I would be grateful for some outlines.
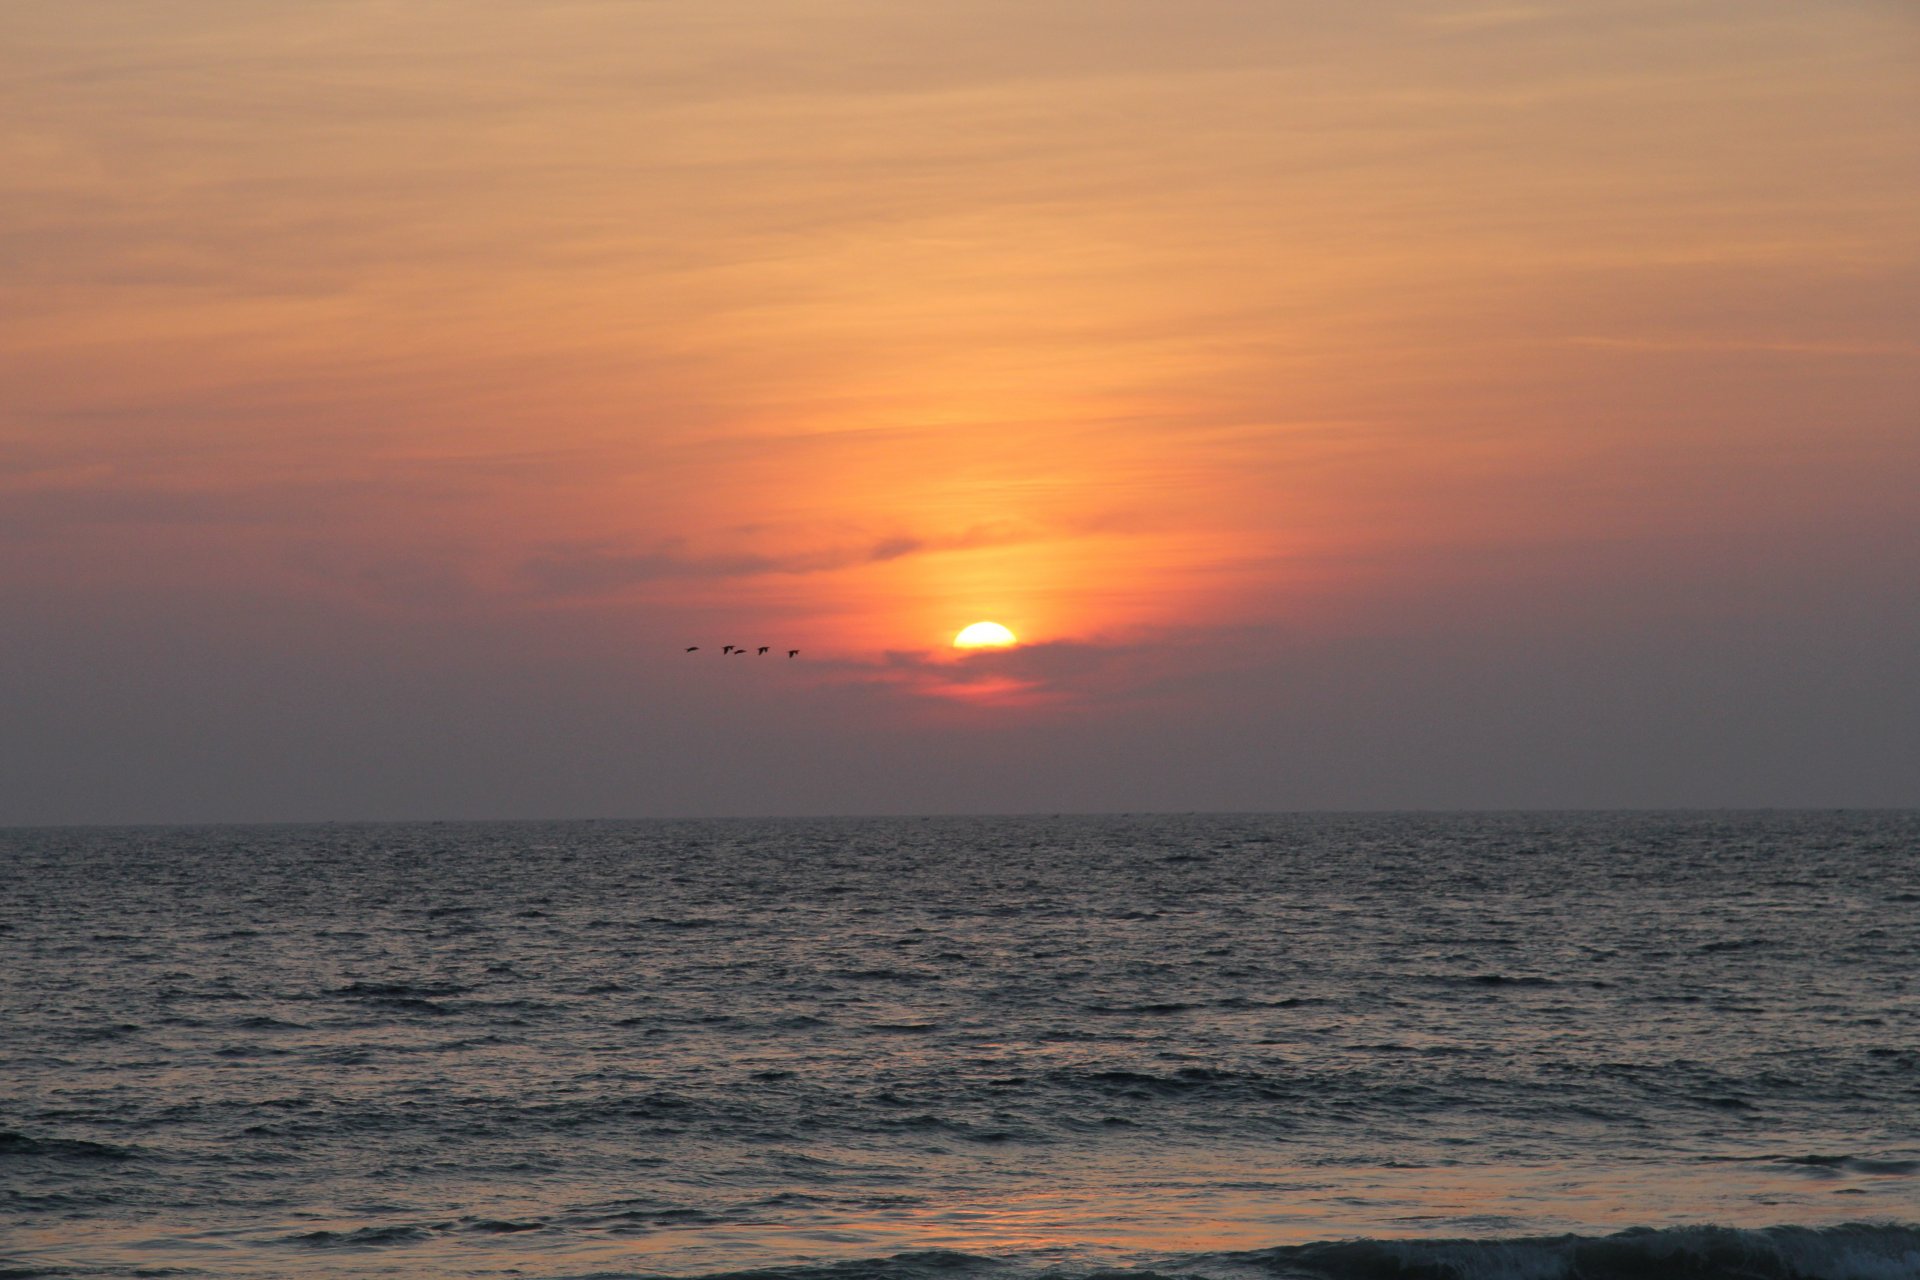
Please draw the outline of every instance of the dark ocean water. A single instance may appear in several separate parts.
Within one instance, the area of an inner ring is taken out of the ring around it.
[[[700,1276],[759,1269],[821,1280],[1082,1276],[1109,1267],[1215,1277],[1920,1277],[1920,849],[1920,813],[935,819],[19,830],[0,833],[0,1276]]]

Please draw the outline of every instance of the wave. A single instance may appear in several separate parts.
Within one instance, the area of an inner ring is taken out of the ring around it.
[[[318,1230],[287,1237],[284,1243],[310,1249],[366,1249],[420,1243],[432,1239],[435,1233],[434,1228],[423,1225],[395,1225],[365,1228],[344,1232]]]
[[[1282,1280],[1920,1280],[1920,1227],[1885,1224],[1852,1224],[1823,1228],[1781,1226],[1755,1230],[1708,1226],[1633,1230],[1611,1235],[1484,1239],[1362,1239],[1169,1258],[1148,1267],[1076,1271],[1055,1265],[1029,1273],[1037,1280],[1181,1280],[1253,1275]],[[711,1273],[700,1280],[958,1280],[971,1275],[1007,1280],[1023,1271],[1006,1260],[940,1250],[830,1263]],[[597,1280],[617,1280],[613,1273],[599,1273]]]
[[[1717,1162],[1743,1164],[1771,1164],[1791,1167],[1818,1174],[1842,1172],[1880,1177],[1904,1177],[1920,1174],[1920,1159],[1869,1157],[1851,1154],[1770,1154],[1752,1156],[1702,1157]]]
[[[1842,1156],[1803,1155],[1777,1157],[1780,1163],[1878,1176],[1906,1176],[1920,1173],[1920,1160],[1904,1159],[1875,1159],[1848,1155]]]
[[[123,1161],[135,1158],[135,1152],[123,1147],[80,1139],[36,1138],[10,1131],[0,1131],[0,1158],[12,1157],[83,1161]]]
[[[1576,1236],[1487,1240],[1351,1241],[1281,1248],[1233,1257],[1285,1280],[1682,1280],[1915,1280],[1920,1277],[1920,1230],[1908,1225],[1850,1224],[1825,1228],[1782,1226],[1756,1230],[1709,1226],[1630,1231],[1602,1237]]]
[[[1274,1280],[1920,1280],[1920,1226],[1858,1223],[1823,1228],[1790,1226],[1750,1229],[1710,1226],[1631,1230],[1611,1235],[1467,1239],[1350,1239],[1241,1252],[1183,1255],[1132,1268],[1063,1267],[1057,1262],[1023,1266],[1018,1260],[945,1250],[916,1251],[880,1257],[699,1274],[697,1280],[1067,1280],[1245,1280],[1252,1277]],[[303,1249],[381,1251],[415,1245],[455,1232],[511,1236],[550,1232],[556,1224],[469,1219],[456,1223],[390,1225],[351,1231],[317,1231],[287,1238],[280,1243]],[[572,1280],[672,1280],[657,1273],[597,1271]]]

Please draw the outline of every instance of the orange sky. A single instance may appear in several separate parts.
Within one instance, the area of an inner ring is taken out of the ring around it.
[[[1920,16],[1893,0],[1328,5],[1256,0],[780,0],[59,3],[23,0],[0,15],[0,584],[46,625],[38,644],[228,609],[284,636],[346,635],[399,666],[415,632],[547,665],[732,642],[803,646],[811,682],[870,684],[909,722],[919,694],[954,691],[940,648],[962,624],[993,617],[1050,650],[986,658],[1015,705],[1091,707],[1138,696],[1223,645],[1470,631],[1497,615],[1520,627],[1813,615],[1915,560],[1920,428]]]

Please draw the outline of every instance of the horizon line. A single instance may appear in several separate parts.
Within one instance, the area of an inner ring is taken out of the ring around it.
[[[240,828],[564,825],[718,822],[818,822],[1206,817],[1210,818],[1524,816],[1549,816],[1871,814],[1920,814],[1920,805],[1693,805],[1673,806],[1348,807],[1272,809],[1183,809],[974,811],[765,814],[683,814],[555,817],[551,816],[259,819],[0,822],[0,833],[60,830],[236,829]]]

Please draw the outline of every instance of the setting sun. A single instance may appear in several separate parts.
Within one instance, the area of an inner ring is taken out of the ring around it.
[[[1003,625],[988,620],[968,625],[956,635],[952,643],[955,648],[982,648],[1011,646],[1017,643],[1017,636]]]

